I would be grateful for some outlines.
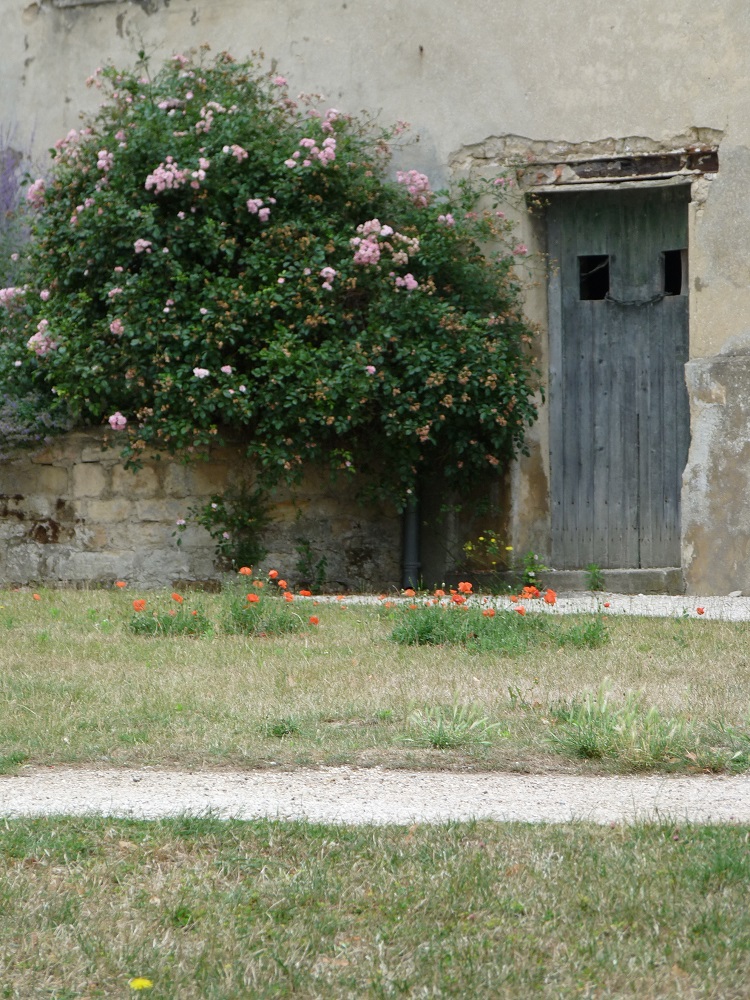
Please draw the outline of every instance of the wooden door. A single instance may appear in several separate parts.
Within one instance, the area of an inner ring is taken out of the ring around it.
[[[550,262],[550,458],[552,522],[552,564],[557,568],[581,568],[591,563],[612,568],[680,566],[680,490],[689,442],[689,408],[683,368],[688,359],[687,186],[634,190],[565,193],[553,198],[547,212]]]

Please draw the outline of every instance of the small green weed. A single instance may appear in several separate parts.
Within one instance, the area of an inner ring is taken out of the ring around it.
[[[300,734],[301,727],[298,721],[292,717],[284,717],[267,721],[263,728],[266,735],[279,739]]]
[[[327,559],[325,555],[316,560],[309,539],[298,537],[295,549],[299,557],[295,565],[296,570],[313,591],[319,592],[323,589],[326,581]]]
[[[585,570],[587,578],[587,589],[594,592],[603,591],[605,588],[605,584],[603,572],[600,566],[594,562],[587,565]]]
[[[543,574],[549,570],[539,555],[530,549],[519,560],[517,564],[517,571],[520,577],[521,584],[524,586],[533,586],[540,588]]]

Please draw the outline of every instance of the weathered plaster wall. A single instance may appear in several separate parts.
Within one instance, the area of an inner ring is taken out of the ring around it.
[[[726,594],[735,591],[750,592],[750,335],[746,335],[719,357],[693,360],[685,367],[690,396],[692,437],[689,461],[684,477],[682,517],[683,543],[683,569],[688,593]]]
[[[299,90],[319,92],[342,109],[379,111],[384,122],[404,118],[413,124],[412,143],[398,154],[401,163],[428,171],[436,187],[466,167],[466,158],[480,158],[489,171],[503,160],[490,147],[507,136],[527,136],[532,143],[589,144],[596,150],[629,136],[660,145],[700,128],[722,134],[718,177],[696,187],[690,222],[691,358],[710,358],[746,329],[750,303],[750,88],[747,54],[750,49],[750,7],[742,0],[682,0],[675,4],[656,4],[648,0],[623,0],[616,4],[593,4],[587,0],[470,0],[34,0],[5,0],[0,81],[6,125],[16,122],[19,146],[31,141],[41,151],[78,122],[79,109],[94,110],[98,92],[84,88],[84,77],[105,60],[130,63],[142,47],[158,61],[176,52],[208,41],[215,52],[225,47],[240,57],[262,48]],[[543,551],[548,530],[546,418],[545,414],[529,436],[533,454],[514,469],[512,541]],[[713,511],[698,451],[693,447],[685,479],[685,511]],[[710,440],[709,412],[693,402],[693,439]],[[542,277],[529,296],[529,313],[544,326],[546,311]],[[521,239],[542,249],[543,237],[530,221]],[[705,578],[704,562],[689,555],[693,585]],[[718,538],[724,529],[722,520],[704,526],[707,538]],[[715,436],[711,445],[718,454],[725,445]],[[544,336],[538,348],[545,363]]]
[[[71,433],[37,453],[3,463],[0,473],[0,580],[6,583],[110,583],[120,578],[149,587],[176,585],[178,581],[217,581],[223,576],[216,564],[214,544],[207,532],[193,523],[182,535],[179,547],[174,536],[176,519],[188,517],[188,509],[237,481],[248,468],[239,451],[218,448],[209,461],[185,465],[171,460],[147,461],[137,474],[124,469],[117,450],[102,450],[102,433]],[[292,584],[299,583],[297,540],[307,539],[316,558],[326,554],[328,583],[336,589],[376,589],[399,584],[400,518],[392,509],[359,506],[351,483],[335,483],[311,469],[295,493],[281,492],[274,498],[273,520],[264,538],[268,553],[263,565],[278,567]]]

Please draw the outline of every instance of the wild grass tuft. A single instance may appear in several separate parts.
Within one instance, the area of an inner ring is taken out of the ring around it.
[[[549,740],[557,750],[570,756],[594,760],[614,760],[632,770],[645,770],[694,764],[697,769],[721,771],[747,761],[747,747],[736,751],[728,740],[721,746],[714,745],[719,741],[708,739],[709,731],[703,726],[703,732],[687,718],[671,718],[664,715],[655,707],[646,708],[641,697],[631,692],[620,705],[613,703],[607,685],[603,683],[596,693],[588,692],[582,700],[577,699],[553,713],[557,724],[550,732]]]
[[[404,738],[404,743],[410,743],[416,746],[442,750],[461,749],[480,746],[490,746],[498,725],[489,723],[476,706],[467,706],[455,705],[451,707],[426,708],[412,713],[409,719],[409,729],[412,735]]]

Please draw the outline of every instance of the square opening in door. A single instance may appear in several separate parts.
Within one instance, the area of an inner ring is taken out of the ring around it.
[[[578,257],[580,300],[601,300],[605,299],[610,289],[610,270],[609,266],[610,260],[609,255],[587,255]]]

